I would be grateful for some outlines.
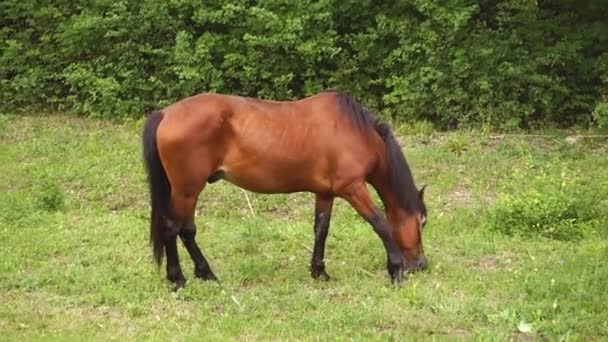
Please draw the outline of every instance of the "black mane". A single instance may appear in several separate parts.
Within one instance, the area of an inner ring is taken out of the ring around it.
[[[426,216],[426,208],[420,197],[414,182],[413,176],[401,149],[388,124],[382,122],[373,114],[368,110],[349,96],[340,92],[332,90],[338,98],[341,112],[348,117],[351,122],[359,129],[364,132],[370,132],[375,131],[380,135],[385,143],[390,185],[395,194],[400,205],[407,210],[413,213],[419,212]]]

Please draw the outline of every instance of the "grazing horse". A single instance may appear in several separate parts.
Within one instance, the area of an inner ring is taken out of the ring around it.
[[[159,266],[165,253],[167,279],[174,283],[176,289],[184,286],[186,281],[180,267],[177,248],[177,235],[182,240],[195,265],[194,276],[206,280],[217,279],[195,240],[196,229],[194,220],[197,198],[206,185],[223,179],[239,187],[258,193],[280,193],[311,192],[315,194],[314,243],[310,271],[313,278],[329,280],[324,263],[324,251],[334,199],[339,197],[347,201],[372,227],[381,240],[387,253],[387,270],[393,282],[400,283],[405,270],[412,272],[426,267],[422,241],[422,229],[426,220],[426,209],[423,199],[424,187],[419,191],[415,186],[412,174],[399,146],[388,125],[379,121],[366,109],[347,95],[336,91],[327,91],[296,101],[273,101],[218,94],[202,94],[184,99],[150,115],[147,119],[143,133],[143,148],[151,196],[151,218],[150,237],[155,261]],[[376,190],[385,208],[385,215],[376,207],[370,196],[366,182]]]

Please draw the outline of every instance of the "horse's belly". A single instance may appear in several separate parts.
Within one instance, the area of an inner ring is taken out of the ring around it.
[[[315,192],[327,192],[330,188],[329,181],[325,180],[320,174],[316,174],[313,170],[303,166],[298,167],[296,166],[280,167],[276,166],[270,167],[251,166],[244,168],[236,168],[232,169],[228,167],[223,168],[224,175],[224,179],[237,186],[250,191],[260,193],[289,193],[306,191]]]
[[[264,129],[257,132],[235,129],[234,142],[229,145],[219,168],[225,173],[224,179],[240,187],[254,192],[265,193],[286,193],[306,191],[315,192],[327,191],[330,187],[328,176],[328,162],[333,159],[329,157],[327,146],[320,143],[313,137],[298,131],[287,134],[285,129]]]

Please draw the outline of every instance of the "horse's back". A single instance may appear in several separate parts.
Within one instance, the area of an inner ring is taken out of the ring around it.
[[[373,144],[373,139],[368,140],[365,132],[360,132],[341,112],[335,93],[327,92],[296,101],[268,101],[249,99],[234,104],[234,110],[229,120],[233,134],[230,145],[221,167],[226,172],[228,180],[242,187],[259,192],[294,192],[299,191],[332,192],[346,182],[369,172],[377,158],[377,146]]]

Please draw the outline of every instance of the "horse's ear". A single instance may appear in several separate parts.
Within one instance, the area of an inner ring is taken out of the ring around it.
[[[422,201],[424,198],[424,193],[427,186],[426,183],[425,186],[424,184],[420,190],[418,190],[419,197]]]

